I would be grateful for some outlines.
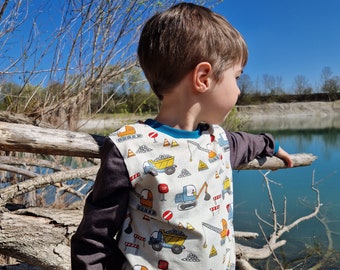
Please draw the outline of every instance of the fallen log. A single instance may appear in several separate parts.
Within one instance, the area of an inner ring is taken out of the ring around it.
[[[15,258],[35,266],[48,270],[52,269],[65,270],[70,269],[70,240],[82,218],[82,209],[58,209],[36,208],[29,208],[27,209],[21,209],[11,212],[7,211],[0,214],[0,226],[1,230],[0,239],[0,253],[5,255],[12,256],[15,254]],[[267,251],[260,256],[266,258],[270,255],[270,248],[266,249],[258,250],[238,244],[236,244],[237,254],[248,254],[252,257],[259,256],[260,252]],[[256,238],[256,233],[246,232],[235,232],[237,237],[248,238]],[[282,246],[285,242],[283,240],[277,244]]]
[[[16,124],[4,122],[0,122],[0,150],[7,151],[27,152],[31,153],[57,155],[74,156],[89,158],[98,158],[100,146],[103,144],[104,136],[96,135],[92,135],[85,133],[45,128],[22,124]],[[252,161],[235,169],[240,170],[254,170],[258,169],[269,170],[273,170],[286,168],[284,161],[274,156]],[[301,166],[309,166],[316,158],[316,156],[309,154],[294,154],[292,157],[294,163],[294,167]]]
[[[11,256],[15,255],[15,258],[30,264],[46,269],[58,269],[62,270],[70,269],[70,237],[75,231],[82,217],[82,211],[78,209],[70,210],[39,208],[30,208],[28,209],[21,209],[14,212],[7,212],[0,213],[0,226],[1,230],[0,237],[0,253],[6,255]]]
[[[90,135],[86,133],[77,132],[48,128],[44,128],[23,124],[16,124],[4,122],[0,122],[0,150],[5,151],[9,151],[24,152],[42,154],[73,156],[89,158],[99,157],[99,148],[103,141],[104,136]]]

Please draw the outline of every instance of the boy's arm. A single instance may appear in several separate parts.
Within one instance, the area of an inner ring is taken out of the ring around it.
[[[119,231],[126,216],[129,197],[129,193],[131,186],[126,168],[123,160],[118,150],[110,139],[107,138],[101,150],[101,165],[92,191],[87,198],[85,204],[83,218],[71,242],[71,253],[72,269],[104,269],[106,265],[117,265],[123,263],[124,257],[119,250],[114,239],[115,235]]]
[[[230,159],[232,168],[235,168],[240,165],[247,163],[256,158],[260,157],[271,156],[275,155],[285,160],[288,167],[292,167],[293,165],[292,161],[288,153],[281,148],[275,141],[272,135],[267,133],[256,135],[244,132],[228,132],[227,130],[226,134],[229,141],[230,149]]]

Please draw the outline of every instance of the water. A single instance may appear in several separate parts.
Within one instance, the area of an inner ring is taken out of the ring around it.
[[[270,185],[274,198],[276,210],[279,212],[278,221],[282,224],[283,217],[282,213],[284,197],[287,198],[287,225],[302,216],[310,214],[314,209],[317,201],[316,193],[310,188],[314,177],[315,187],[319,189],[322,206],[319,218],[324,220],[324,224],[316,218],[300,223],[297,227],[281,237],[289,242],[279,251],[280,258],[281,256],[290,268],[300,264],[307,256],[310,261],[310,266],[320,261],[327,249],[330,242],[326,234],[326,230],[330,231],[334,254],[327,261],[322,269],[340,269],[340,259],[337,252],[340,251],[340,144],[340,130],[335,128],[325,128],[327,129],[283,130],[271,132],[280,143],[283,148],[290,153],[311,153],[319,157],[311,166],[280,170],[269,173],[268,177],[276,183]],[[261,173],[257,171],[241,171],[234,173],[235,221],[236,230],[254,231],[262,235],[258,226],[259,222],[269,236],[272,231],[270,227],[260,222],[255,213],[255,208],[263,220],[271,221],[270,205],[267,191]],[[262,236],[254,244],[260,246],[265,243]],[[309,253],[313,254],[310,258]],[[309,269],[301,267],[300,269]]]

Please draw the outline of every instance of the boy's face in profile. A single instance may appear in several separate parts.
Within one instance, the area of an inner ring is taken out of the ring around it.
[[[240,62],[228,68],[223,72],[222,76],[222,80],[212,85],[210,91],[207,91],[205,96],[206,104],[206,115],[208,123],[221,124],[226,118],[228,114],[232,109],[235,105],[240,94],[240,90],[237,83],[238,79],[242,73],[242,67]]]

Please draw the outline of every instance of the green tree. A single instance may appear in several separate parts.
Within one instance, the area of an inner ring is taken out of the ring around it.
[[[2,110],[6,110],[13,104],[13,100],[16,100],[20,91],[20,86],[14,83],[2,83],[4,84],[0,85],[0,109]]]

